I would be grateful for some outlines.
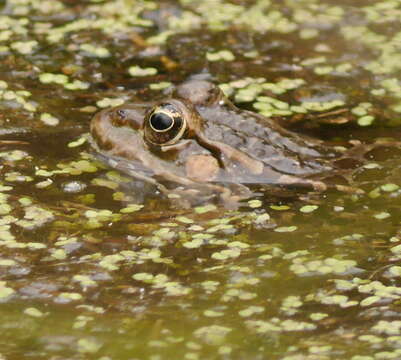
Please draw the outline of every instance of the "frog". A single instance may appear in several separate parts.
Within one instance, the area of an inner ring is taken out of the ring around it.
[[[137,179],[153,184],[170,198],[190,197],[194,199],[216,197],[225,201],[246,199],[252,196],[251,186],[256,184],[271,189],[296,189],[300,191],[323,192],[332,186],[324,182],[324,177],[337,171],[335,161],[345,156],[337,147],[328,145],[322,140],[297,133],[285,128],[272,119],[254,112],[236,107],[228,98],[219,87],[208,80],[190,79],[174,87],[165,98],[155,101],[129,103],[102,110],[93,116],[90,126],[90,141],[97,157],[109,166]],[[337,188],[348,188],[338,184]]]

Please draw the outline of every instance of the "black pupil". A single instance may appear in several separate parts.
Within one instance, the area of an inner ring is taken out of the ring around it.
[[[169,129],[173,123],[173,119],[169,116],[163,113],[156,113],[151,116],[150,121],[152,127],[156,130],[161,131]]]

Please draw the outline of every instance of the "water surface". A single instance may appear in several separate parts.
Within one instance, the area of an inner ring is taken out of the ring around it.
[[[93,160],[83,139],[94,111],[125,102],[160,98],[170,84],[178,83],[197,73],[208,74],[238,106],[271,116],[288,128],[336,143],[352,140],[367,142],[400,138],[401,106],[401,2],[394,0],[377,0],[195,1],[72,1],[9,0],[0,3],[0,327],[0,357],[8,360],[21,359],[190,359],[370,360],[401,358],[400,270],[400,151],[395,147],[381,147],[367,154],[365,165],[355,164],[353,181],[366,192],[360,195],[331,192],[315,196],[298,196],[281,200],[264,191],[234,212],[208,203],[190,211],[164,199],[149,186],[124,178]]]

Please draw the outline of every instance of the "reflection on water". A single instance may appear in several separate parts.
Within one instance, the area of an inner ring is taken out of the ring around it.
[[[91,115],[100,108],[128,101],[156,99],[169,84],[179,82],[196,73],[208,72],[238,106],[261,112],[294,129],[328,141],[341,139],[368,142],[385,138],[398,139],[401,107],[400,58],[399,54],[401,3],[391,0],[361,2],[356,1],[193,1],[163,2],[141,1],[31,1],[9,0],[2,5],[0,19],[0,304],[2,334],[0,355],[6,359],[267,359],[400,359],[401,324],[398,306],[400,295],[400,161],[397,147],[376,148],[366,155],[367,163],[354,171],[354,182],[366,192],[360,196],[333,191],[314,197],[278,200],[266,192],[244,204],[240,211],[228,211],[207,203],[188,211],[160,197],[154,190],[105,168],[92,160],[79,136],[87,131]]]

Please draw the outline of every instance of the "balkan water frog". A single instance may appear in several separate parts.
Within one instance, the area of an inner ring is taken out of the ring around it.
[[[237,108],[227,99],[218,87],[205,80],[189,80],[175,88],[169,97],[159,102],[127,104],[101,111],[95,115],[91,122],[92,144],[101,159],[112,167],[132,176],[156,184],[160,190],[173,196],[185,194],[195,196],[206,194],[217,194],[223,198],[235,196],[239,198],[247,197],[250,193],[244,184],[263,184],[274,187],[291,187],[322,191],[328,187],[321,179],[333,169],[333,160],[341,156],[334,148],[326,145],[318,140],[299,135],[283,128],[272,120],[259,114]]]

